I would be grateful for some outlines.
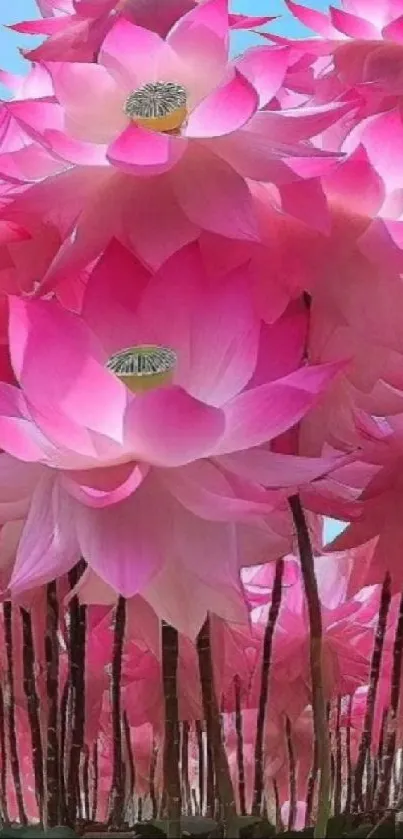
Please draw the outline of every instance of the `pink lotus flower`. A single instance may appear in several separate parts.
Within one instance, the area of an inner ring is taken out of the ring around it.
[[[61,11],[59,0],[55,4],[49,1],[44,9],[44,20],[23,21],[10,27],[16,31],[24,34],[43,35],[48,36],[43,44],[25,53],[27,58],[33,61],[94,61],[105,36],[116,20],[118,16],[124,17],[136,24],[165,37],[176,21],[196,6],[195,0],[166,0],[163,4],[156,0],[93,0],[66,0]],[[261,26],[272,20],[272,17],[254,17],[238,14],[229,14],[229,23],[231,30]],[[52,16],[49,11],[54,8],[58,16]]]
[[[207,287],[197,249],[192,248],[179,254],[151,281],[140,266],[124,275],[104,273],[101,263],[88,285],[82,320],[53,301],[30,301],[10,297],[10,349],[13,368],[21,389],[2,384],[0,421],[3,449],[28,464],[41,464],[42,474],[35,490],[9,585],[13,595],[60,575],[76,562],[80,551],[98,575],[126,597],[141,592],[167,563],[177,565],[212,586],[232,585],[236,602],[242,556],[238,551],[234,523],[258,524],[283,499],[279,488],[309,480],[335,467],[337,460],[296,461],[297,473],[293,476],[292,459],[258,448],[297,422],[339,370],[341,364],[294,368],[281,377],[276,351],[259,361],[260,324],[249,306],[246,271],[236,271],[223,280],[220,289]],[[130,392],[104,365],[112,353],[135,342],[169,346],[178,357],[172,385],[160,387],[140,396]],[[159,527],[154,527],[157,508]]]
[[[57,104],[32,99],[8,104],[9,110],[31,136],[59,158],[71,163],[97,166],[112,165],[127,173],[138,175],[155,175],[175,168],[175,187],[187,204],[196,185],[197,172],[206,167],[217,173],[224,160],[230,167],[226,181],[221,182],[221,189],[228,189],[238,178],[271,179],[273,166],[267,175],[267,164],[274,158],[297,156],[320,157],[325,153],[303,141],[317,134],[351,108],[349,103],[293,109],[289,112],[268,111],[266,107],[281,84],[287,65],[288,50],[258,46],[228,65],[228,19],[227,0],[206,0],[178,21],[165,39],[122,18],[117,21],[104,40],[96,64],[50,63],[46,66],[52,77]]]

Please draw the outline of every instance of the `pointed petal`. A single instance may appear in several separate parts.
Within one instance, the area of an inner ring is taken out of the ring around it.
[[[235,67],[246,77],[256,90],[259,96],[259,107],[264,107],[274,96],[282,85],[287,68],[290,56],[290,50],[287,48],[272,48],[264,46],[249,49],[243,56],[235,61]]]
[[[49,472],[40,482],[35,492],[20,542],[9,586],[13,596],[48,582],[67,572],[79,560],[79,551],[74,529],[71,525],[73,512],[67,496],[61,493],[56,474]]]
[[[172,185],[179,202],[189,219],[202,228],[232,238],[238,239],[256,240],[258,236],[251,195],[245,181],[224,161],[219,159],[208,150],[192,144],[191,151],[179,163],[172,174]]]
[[[148,392],[133,400],[126,413],[125,430],[125,441],[132,451],[135,458],[157,466],[179,466],[209,454],[224,431],[224,415],[222,411],[204,404],[177,387],[172,387]]]
[[[217,137],[229,134],[236,131],[246,124],[255,113],[259,104],[258,94],[250,82],[236,69],[234,77],[214,90],[190,113],[184,133],[189,138],[201,138]]]
[[[344,365],[339,362],[303,368],[278,381],[243,392],[225,406],[226,426],[225,435],[216,447],[214,454],[224,454],[257,446],[278,436],[297,423],[317,400],[321,393],[337,374]]]
[[[187,143],[184,138],[171,136],[167,134],[150,131],[132,123],[108,146],[107,159],[126,173],[147,176],[160,174],[173,168],[186,151]]]
[[[123,430],[123,420],[127,399],[127,389],[104,366],[108,357],[92,334],[81,320],[52,301],[30,300],[14,297],[10,301],[10,353],[15,374],[30,400],[39,410],[42,405],[46,413],[54,407],[65,413],[71,420],[120,441]],[[102,403],[102,410],[97,398],[97,393]]]

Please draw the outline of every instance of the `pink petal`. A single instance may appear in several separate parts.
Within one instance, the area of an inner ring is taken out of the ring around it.
[[[327,196],[338,206],[348,206],[352,212],[371,215],[376,215],[383,203],[385,196],[385,188],[382,180],[371,165],[364,147],[359,147],[332,172],[322,177],[322,182]]]
[[[32,403],[40,409],[42,405],[45,411],[56,407],[77,423],[119,441],[123,432],[123,420],[127,397],[127,389],[104,367],[106,355],[81,320],[52,302],[30,301],[12,297],[10,301],[10,350],[13,367],[17,377]]]
[[[242,74],[235,70],[235,76],[224,84],[214,90],[190,113],[184,133],[187,137],[204,138],[226,135],[236,131],[248,122],[257,110],[259,103],[258,95],[255,89]]]
[[[283,142],[288,144],[306,140],[318,135],[351,110],[353,106],[351,102],[344,103],[333,103],[329,105],[311,106],[313,107],[304,106],[276,111],[262,111],[255,115],[251,128],[266,132],[269,142]]]
[[[172,183],[175,195],[190,221],[204,229],[235,239],[257,240],[258,236],[251,195],[245,182],[225,161],[219,159],[207,149],[192,143],[191,150],[176,167],[172,175]]]
[[[52,449],[51,445],[36,428],[30,417],[24,396],[19,389],[8,384],[0,382],[0,431],[3,449],[18,459],[30,462],[37,462],[45,460],[45,453],[47,448]]]
[[[66,126],[67,133],[76,139],[90,142],[107,144],[117,134],[121,132],[128,123],[128,119],[123,110],[125,92],[121,90],[102,64],[71,62],[58,63],[49,61],[48,68],[51,75],[56,96],[65,112]]]
[[[291,13],[305,26],[309,29],[313,30],[326,39],[333,39],[339,37],[337,31],[331,23],[327,15],[319,11],[304,6],[291,0],[285,0],[287,6]]]
[[[127,95],[131,90],[141,87],[144,83],[158,80],[165,81],[177,79],[178,60],[174,52],[166,42],[154,32],[133,24],[126,18],[120,16],[109,31],[102,44],[99,56],[99,63],[105,67],[111,73]]]
[[[292,183],[279,186],[282,210],[289,215],[302,221],[310,227],[322,233],[326,234],[330,233],[331,225],[331,219],[325,193],[323,189],[321,178],[309,178]]]
[[[135,337],[135,323],[134,318],[140,301],[150,277],[149,273],[130,251],[121,245],[117,240],[113,240],[107,248],[91,273],[85,289],[82,312],[84,320],[96,335],[109,355],[124,347],[131,346]]]
[[[134,124],[130,124],[111,144],[108,149],[107,156],[110,162],[129,174],[148,176],[160,174],[174,167],[186,151],[187,143],[184,138],[171,136],[167,134],[154,132]]]
[[[256,364],[260,324],[253,310],[248,290],[249,276],[246,268],[235,270],[222,279],[219,288],[206,288],[206,277],[199,250],[196,246],[192,245],[178,253],[165,264],[155,278],[150,281],[138,310],[137,330],[140,342],[170,346],[177,353],[178,363],[174,381],[183,387],[194,397],[211,405],[220,406],[244,388],[253,374]]]
[[[161,477],[166,487],[181,504],[197,516],[212,521],[227,521],[247,519],[251,516],[263,516],[270,512],[273,506],[273,500],[269,494],[245,482],[242,487],[244,491],[243,496],[235,492],[229,480],[214,464],[207,461],[202,460],[174,470],[166,470],[161,473]]]
[[[177,387],[172,387],[148,392],[134,399],[127,409],[125,425],[125,443],[131,448],[134,458],[158,466],[178,466],[207,455],[216,445],[224,430],[224,415],[222,411],[204,404]]]
[[[235,13],[229,15],[229,25],[232,30],[243,29],[249,29],[253,27],[255,28],[259,26],[262,26],[278,18],[274,17],[256,17],[240,14]]]
[[[337,362],[303,368],[278,381],[243,392],[225,406],[226,428],[224,436],[215,449],[214,454],[224,454],[257,446],[278,436],[297,423],[315,403],[322,392],[344,365]]]
[[[236,452],[216,458],[216,462],[221,465],[230,472],[234,472],[247,480],[253,481],[269,488],[289,487],[293,486],[298,487],[316,480],[321,477],[330,473],[344,464],[345,460],[343,456],[336,455],[328,458],[304,457],[282,454],[260,448],[240,452]]]
[[[353,38],[358,39],[378,40],[379,36],[379,30],[370,21],[336,8],[330,6],[330,15],[333,26],[346,35]]]
[[[228,8],[228,0],[208,0],[199,4],[186,15],[180,18],[173,27],[167,36],[167,42],[180,58],[187,70],[192,72],[194,82],[203,82],[203,75],[206,75],[207,90],[212,88],[224,74],[228,57],[229,33]],[[200,67],[204,67],[204,73],[200,73]]]
[[[272,48],[263,46],[249,49],[243,56],[235,61],[235,66],[249,81],[254,87],[259,95],[259,107],[265,106],[274,96],[278,91],[282,84],[287,70],[290,56],[290,52],[288,48]]]
[[[183,637],[195,640],[208,614],[216,615],[231,624],[247,626],[248,616],[245,600],[242,595],[241,586],[237,586],[229,579],[217,585],[207,578],[201,579],[196,567],[191,568],[178,561],[165,565],[148,586],[143,595],[160,619],[166,621],[180,632]],[[197,592],[197,597],[189,598],[188,591]]]
[[[74,530],[71,526],[73,510],[66,495],[62,494],[55,474],[49,472],[38,484],[21,538],[9,586],[13,596],[48,582],[67,572],[79,560],[79,549]]]
[[[131,463],[125,463],[115,467],[107,467],[78,472],[69,472],[64,474],[61,480],[63,486],[70,495],[86,506],[101,509],[119,503],[134,493],[139,487],[148,473],[148,467]],[[108,487],[111,478],[116,486]],[[99,473],[103,476],[101,481]]]
[[[77,532],[82,554],[95,572],[119,594],[125,597],[131,597],[143,590],[164,563],[166,554],[166,541],[170,523],[165,509],[164,500],[165,495],[153,478],[148,478],[132,496],[116,505],[98,510],[77,504],[76,512]],[[158,527],[155,526],[156,511],[158,511]],[[119,533],[118,542],[115,536]]]

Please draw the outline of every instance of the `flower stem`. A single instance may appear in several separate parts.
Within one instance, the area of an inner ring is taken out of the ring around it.
[[[310,662],[312,689],[312,700],[314,735],[317,749],[317,766],[320,774],[317,817],[314,832],[315,839],[321,839],[325,837],[330,810],[331,770],[329,731],[323,681],[322,646],[322,616],[317,581],[315,575],[313,553],[306,521],[299,496],[295,495],[290,497],[289,502],[296,530],[299,550],[302,574],[308,611],[310,634]]]

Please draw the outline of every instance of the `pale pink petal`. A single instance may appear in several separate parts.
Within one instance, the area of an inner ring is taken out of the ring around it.
[[[35,426],[31,419],[24,396],[18,388],[2,382],[0,386],[0,434],[3,449],[18,459],[30,462],[45,461],[45,452],[52,447]]]
[[[204,89],[204,94],[215,86],[224,74],[228,57],[229,35],[228,6],[228,0],[208,0],[199,4],[186,15],[179,19],[167,35],[167,42],[180,58],[189,77],[190,87],[194,94],[197,89],[196,98],[200,98]],[[201,67],[204,67],[203,73],[199,72]]]
[[[107,69],[127,94],[134,89],[138,88],[148,82],[159,81],[181,81],[177,77],[179,62],[175,53],[167,43],[156,33],[136,25],[120,15],[103,41],[99,56],[99,63]]]
[[[52,78],[56,97],[64,109],[66,130],[73,138],[89,142],[107,144],[111,139],[122,131],[128,123],[128,119],[124,112],[124,106],[125,94],[104,67],[100,64],[87,64],[76,62],[50,62],[47,66]]]
[[[217,137],[229,134],[241,128],[246,124],[255,113],[259,104],[259,98],[254,86],[236,69],[233,78],[211,92],[190,114],[184,132],[185,136],[192,138],[201,138]]]
[[[249,49],[243,56],[234,62],[236,68],[246,77],[256,90],[259,96],[259,107],[265,106],[274,96],[282,85],[288,66],[290,56],[290,52],[288,48],[271,48],[264,46]]]
[[[179,469],[171,470],[162,470],[161,477],[166,487],[182,505],[200,518],[212,521],[220,521],[243,520],[255,516],[264,516],[273,509],[273,499],[270,494],[245,481],[242,486],[244,492],[243,496],[235,492],[228,478],[213,463],[202,460]]]
[[[364,147],[358,147],[348,158],[341,162],[339,166],[332,172],[323,176],[322,181],[327,196],[337,205],[342,206],[346,205],[354,212],[372,215],[377,214],[385,199],[385,188],[381,178],[371,165]]]
[[[124,500],[138,489],[148,472],[148,466],[126,463],[117,467],[101,468],[81,472],[65,473],[61,479],[62,485],[70,495],[86,506],[100,509],[116,504]],[[104,474],[112,473],[115,484],[117,480],[117,485],[113,487],[105,487],[105,481],[101,481],[101,486],[97,485],[100,472]]]
[[[247,480],[254,481],[268,488],[295,487],[302,486],[330,473],[339,468],[345,463],[345,457],[337,455],[325,458],[305,457],[275,453],[262,448],[256,448],[249,451],[236,452],[216,458],[216,462],[229,471],[239,475]]]
[[[159,466],[179,466],[209,454],[216,445],[224,430],[224,415],[221,410],[203,404],[178,387],[172,387],[148,392],[134,399],[127,409],[125,424],[125,444],[130,447],[134,458]]]
[[[334,378],[344,365],[339,362],[302,368],[281,380],[246,391],[233,399],[225,406],[226,428],[224,436],[215,449],[214,454],[224,454],[256,446],[275,438],[294,425],[317,401],[322,392]]]
[[[129,174],[133,174],[147,176],[160,174],[169,170],[176,165],[187,149],[187,141],[183,138],[148,130],[132,123],[108,146],[107,157],[110,162]]]
[[[125,597],[131,597],[143,590],[164,563],[167,549],[167,537],[170,527],[170,518],[164,502],[165,494],[151,476],[140,487],[132,496],[116,505],[102,509],[90,508],[77,504],[76,513],[77,533],[82,554],[95,572],[119,594]],[[156,516],[158,516],[158,527],[156,527]]]
[[[104,366],[107,359],[106,354],[91,333],[80,319],[51,301],[30,301],[12,297],[10,301],[10,351],[14,371],[31,402],[38,408],[50,409],[55,406],[73,420],[93,430],[119,441],[123,432],[123,420],[127,397],[127,389]]]
[[[194,641],[203,625],[208,614],[215,615],[232,624],[247,625],[248,613],[240,585],[236,587],[230,580],[221,582],[218,586],[207,578],[201,579],[197,572],[196,563],[194,570],[178,560],[170,564],[166,563],[143,593],[144,597],[153,608],[158,617],[173,626],[184,636]],[[189,597],[189,592],[194,592],[195,596]]]
[[[57,476],[51,470],[38,484],[21,538],[9,586],[11,593],[15,596],[36,586],[42,585],[67,572],[79,560],[79,549],[74,529],[71,525],[73,510],[68,500],[68,496],[62,493],[58,484]]]
[[[175,168],[172,174],[172,185],[177,199],[190,221],[204,229],[235,239],[257,240],[258,236],[252,198],[245,181],[234,171],[232,167],[205,148],[192,144],[189,152]]]
[[[172,348],[177,353],[178,361],[173,382],[183,387],[196,398],[218,407],[244,388],[254,372],[257,356],[260,323],[253,310],[249,295],[249,275],[246,267],[232,271],[221,282],[219,288],[205,288],[205,272],[198,247],[192,245],[178,253],[164,265],[156,277],[151,280],[140,304],[136,323],[137,339],[142,343],[155,343]]]

